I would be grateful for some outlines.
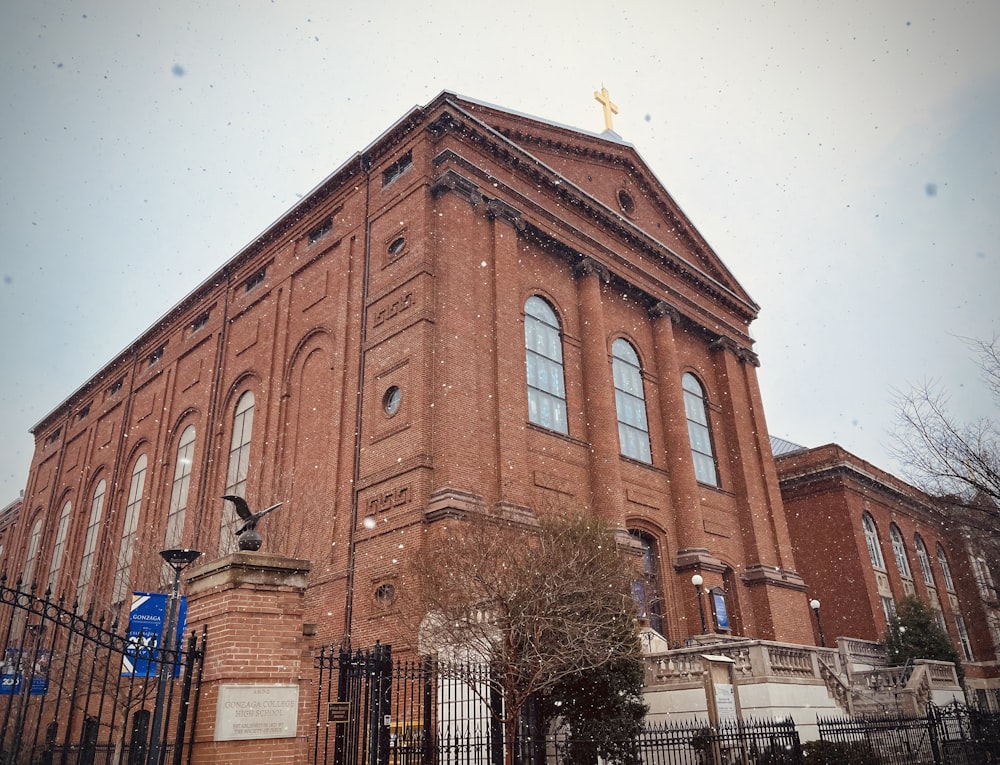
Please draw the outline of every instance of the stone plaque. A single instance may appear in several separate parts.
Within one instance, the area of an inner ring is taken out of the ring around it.
[[[252,685],[238,684],[219,685],[214,741],[283,738],[297,736],[298,685],[284,684]]]

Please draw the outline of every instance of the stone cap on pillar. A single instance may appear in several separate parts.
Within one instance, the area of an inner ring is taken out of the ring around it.
[[[247,552],[237,552],[215,560],[207,562],[190,571],[185,577],[188,598],[219,587],[235,588],[245,585],[278,587],[305,588],[311,565],[310,561],[265,553]]]
[[[679,573],[687,570],[708,571],[719,573],[725,572],[726,566],[720,559],[714,556],[705,548],[684,548],[677,551],[674,563],[675,570]]]

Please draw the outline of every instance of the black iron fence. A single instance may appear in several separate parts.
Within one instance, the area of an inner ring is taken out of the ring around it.
[[[927,714],[919,716],[890,715],[870,717],[818,719],[818,729],[827,754],[847,759],[829,761],[857,762],[861,765],[990,765],[1000,763],[1000,714],[970,708],[957,704],[944,707],[929,707]]]
[[[624,765],[727,765],[741,763],[748,765],[799,765],[803,763],[803,751],[795,725],[788,720],[745,719],[742,723],[727,721],[714,728],[705,721],[690,720],[648,724],[630,748],[622,746]],[[576,736],[557,733],[544,738],[545,765],[574,765],[582,762],[578,754],[595,750],[598,743]],[[588,758],[585,763],[597,763],[597,758]]]
[[[487,666],[459,665],[428,660],[394,661],[389,646],[376,646],[374,650],[350,653],[328,648],[317,655],[318,685],[316,732],[312,755],[313,765],[504,765],[503,694]],[[925,716],[818,719],[820,740],[801,743],[794,722],[756,719],[726,722],[714,727],[701,720],[649,723],[638,737],[615,745],[617,755],[609,765],[926,765],[1000,765],[1000,715],[961,707],[931,708]],[[556,726],[542,733],[536,720],[523,719],[512,749],[515,765],[597,765],[597,751],[607,751],[607,742],[565,733]]]
[[[373,650],[350,653],[326,648],[317,656],[318,682],[316,733],[312,751],[314,765],[503,765],[505,758],[502,693],[488,666],[424,660],[393,662],[390,647],[377,645]],[[624,742],[614,750],[622,752],[621,765],[726,765],[739,762],[749,765],[796,765],[802,762],[802,750],[794,725],[789,721],[746,720],[741,724],[730,722],[711,729],[706,722],[661,723],[649,725],[635,741]],[[523,718],[513,748],[516,765],[596,765],[599,742],[560,733],[540,733],[535,723]]]
[[[78,614],[72,605],[37,596],[32,588],[7,586],[5,576],[0,581],[0,765],[35,763],[42,765],[159,765],[189,762],[206,636],[191,635],[186,644],[172,651],[120,635],[116,625],[90,613]],[[145,650],[145,661],[136,661]]]

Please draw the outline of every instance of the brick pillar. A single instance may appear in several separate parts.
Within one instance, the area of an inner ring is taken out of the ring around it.
[[[493,308],[493,321],[495,342],[493,394],[495,403],[496,441],[497,488],[496,492],[501,509],[527,508],[532,504],[532,467],[528,446],[528,432],[525,426],[528,409],[525,366],[524,304],[521,290],[510,288],[521,268],[518,226],[522,226],[518,212],[495,199],[489,206],[493,229]],[[506,416],[500,407],[504,400],[515,416]]]
[[[581,345],[587,438],[590,445],[590,478],[593,511],[616,528],[624,528],[624,514],[615,393],[609,357],[600,284],[609,280],[608,271],[591,258],[585,258],[576,266],[581,324]]]
[[[675,347],[674,325],[679,319],[678,311],[665,303],[661,302],[652,308],[655,357],[659,380],[659,388],[673,515],[676,525],[677,543],[676,564],[679,570],[695,567],[707,558],[703,517],[691,450],[681,383],[681,375]]]
[[[791,547],[780,496],[768,482],[769,475],[770,448],[763,445],[768,437],[762,421],[754,418],[756,401],[752,399],[753,388],[746,384],[755,356],[724,337],[712,344],[713,358],[724,409],[741,415],[725,417],[724,425],[727,429],[727,443],[741,459],[732,461],[733,489],[736,497],[746,561],[742,579],[750,590],[750,599],[756,620],[757,636],[764,639],[804,643],[812,638],[812,625],[805,595],[806,586],[799,574],[790,568],[792,561]]]
[[[291,765],[307,761],[310,723],[306,713],[309,691],[298,687],[305,646],[303,635],[303,599],[310,562],[262,553],[239,552],[195,568],[186,576],[189,631],[207,627],[207,643],[192,761],[196,765],[219,765],[238,762],[262,762]],[[260,732],[274,736],[273,726],[289,720],[289,701],[297,700],[297,726],[292,737],[257,737]],[[218,740],[234,733],[255,737],[241,740]],[[228,707],[217,715],[220,694]]]

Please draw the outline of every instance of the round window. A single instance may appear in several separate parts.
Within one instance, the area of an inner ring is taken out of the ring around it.
[[[395,601],[396,594],[394,585],[390,583],[382,583],[376,588],[374,596],[377,603],[384,606],[390,605]]]
[[[402,394],[401,389],[397,386],[391,386],[384,394],[382,403],[384,412],[390,417],[396,414],[401,403]]]
[[[618,201],[621,208],[626,214],[631,215],[635,210],[635,203],[632,197],[625,189],[622,189],[617,192]]]
[[[404,237],[400,236],[393,240],[388,246],[387,251],[391,258],[395,258],[402,254],[406,244]]]

